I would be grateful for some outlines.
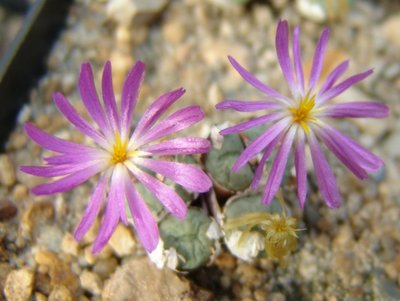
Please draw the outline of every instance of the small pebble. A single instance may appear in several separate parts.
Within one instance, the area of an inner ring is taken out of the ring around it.
[[[64,253],[72,255],[76,257],[77,255],[78,257],[79,247],[78,243],[75,239],[72,234],[68,233],[67,232],[64,236],[64,237],[61,244],[61,249]]]
[[[18,270],[14,270],[9,273],[6,280],[4,288],[4,294],[8,301],[29,301],[31,296],[33,287],[34,276],[32,272],[26,269],[20,269]]]
[[[8,220],[14,217],[17,213],[17,208],[11,201],[7,200],[0,200],[0,222],[3,221]]]
[[[15,168],[9,156],[5,154],[1,154],[0,157],[0,184],[4,185],[4,186],[8,187],[12,186],[15,182],[16,180]]]
[[[87,290],[87,291],[96,296],[101,294],[102,288],[102,282],[99,276],[96,274],[87,270],[85,270],[81,273],[80,278],[80,283],[83,289]]]
[[[129,229],[121,224],[119,224],[116,229],[111,238],[109,241],[109,245],[114,252],[119,257],[130,255],[133,253],[136,244],[131,232]]]

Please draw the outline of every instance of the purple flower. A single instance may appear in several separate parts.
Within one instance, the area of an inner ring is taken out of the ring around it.
[[[229,57],[231,64],[245,80],[266,95],[266,100],[252,101],[225,100],[216,105],[217,109],[233,109],[240,112],[265,111],[264,115],[222,130],[221,135],[237,133],[267,123],[271,124],[267,130],[247,146],[233,166],[232,170],[237,171],[258,153],[263,152],[252,183],[253,190],[257,187],[266,161],[276,147],[277,153],[266,184],[262,202],[268,205],[278,191],[292,146],[294,146],[294,162],[297,179],[297,193],[300,205],[304,207],[307,191],[305,143],[309,145],[318,185],[322,196],[329,207],[334,208],[340,206],[340,196],[334,175],[321,149],[319,140],[323,142],[349,170],[361,179],[367,178],[367,172],[377,172],[383,165],[382,160],[352,140],[329,125],[331,119],[348,117],[355,118],[369,117],[376,118],[383,118],[387,116],[389,111],[387,106],[378,102],[359,101],[351,102],[336,102],[335,98],[346,90],[371,74],[372,70],[365,71],[338,82],[339,78],[346,70],[348,66],[348,61],[344,61],[331,72],[322,84],[318,86],[329,35],[328,28],[323,31],[315,51],[310,77],[306,84],[301,59],[299,37],[299,28],[295,27],[292,38],[293,66],[289,54],[289,27],[287,21],[280,21],[277,28],[276,39],[276,45],[278,60],[283,74],[289,86],[292,96],[288,97],[283,95],[261,82],[253,75],[246,70],[233,58]]]
[[[117,106],[114,95],[111,74],[111,65],[109,61],[104,66],[102,81],[103,104],[100,103],[95,87],[91,68],[88,62],[82,65],[79,81],[80,94],[87,111],[99,128],[93,126],[81,117],[62,94],[55,92],[54,101],[59,110],[75,127],[94,141],[93,146],[79,144],[55,137],[44,132],[30,123],[25,125],[25,129],[30,138],[42,147],[60,154],[45,158],[45,166],[25,166],[21,168],[23,172],[42,177],[62,177],[54,181],[36,186],[32,190],[35,195],[47,195],[67,191],[84,182],[96,174],[100,174],[100,178],[94,189],[83,217],[75,232],[75,238],[80,241],[94,222],[102,207],[103,199],[107,198],[104,215],[98,234],[93,246],[93,252],[99,252],[109,240],[119,221],[126,225],[128,224],[125,206],[127,200],[138,237],[146,250],[150,252],[156,248],[159,238],[157,223],[133,183],[137,179],[162,203],[167,210],[179,219],[186,218],[187,207],[179,195],[171,188],[147,172],[152,171],[177,183],[194,192],[206,192],[213,185],[207,175],[200,169],[192,165],[165,160],[165,156],[187,154],[208,153],[210,146],[209,140],[196,137],[186,137],[157,141],[185,129],[203,119],[204,115],[198,105],[192,105],[179,110],[159,121],[162,114],[185,93],[184,89],[178,89],[161,95],[143,114],[131,135],[130,130],[135,104],[145,72],[145,64],[139,60],[131,69],[123,85],[121,106]]]

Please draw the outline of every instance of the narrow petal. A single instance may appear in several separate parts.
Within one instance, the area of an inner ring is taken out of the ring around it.
[[[158,243],[159,239],[159,233],[157,224],[151,212],[146,205],[143,199],[137,191],[132,183],[126,182],[127,199],[129,206],[131,212],[138,237],[145,250],[149,252],[153,251],[156,247]]]
[[[104,214],[98,234],[93,244],[92,251],[94,254],[98,253],[102,250],[109,240],[114,232],[118,224],[120,215],[119,212],[119,208],[117,203],[110,200],[110,194],[109,194],[106,207]]]
[[[332,87],[340,77],[347,69],[349,65],[349,61],[347,60],[340,64],[329,74],[324,82],[318,92],[317,101],[318,97],[324,93]]]
[[[111,65],[110,61],[107,61],[104,66],[103,70],[102,83],[102,92],[105,109],[107,117],[109,122],[112,127],[113,132],[120,132],[120,122],[117,109],[117,106],[114,93],[113,86],[112,76]]]
[[[303,210],[305,204],[307,193],[307,171],[306,166],[305,143],[305,137],[304,132],[300,130],[297,135],[295,143],[294,160],[295,168],[296,172],[297,188],[297,194],[300,206]]]
[[[241,66],[233,57],[229,56],[228,57],[229,60],[232,65],[242,77],[245,80],[257,89],[266,94],[276,99],[284,102],[284,104],[288,102],[287,98],[280,94],[280,93],[259,81],[257,78],[248,71]]]
[[[48,195],[69,190],[88,180],[91,177],[101,171],[104,167],[104,163],[97,163],[93,165],[77,172],[60,179],[53,182],[43,184],[36,186],[31,190],[34,194],[39,195]]]
[[[132,120],[134,107],[135,107],[138,94],[139,94],[139,90],[144,78],[145,70],[145,64],[141,61],[137,61],[128,74],[123,85],[121,107],[121,126],[120,124],[121,132],[121,137],[123,140],[127,139]]]
[[[101,146],[106,146],[107,142],[104,136],[96,130],[85,120],[78,113],[61,93],[55,93],[53,97],[55,103],[57,107],[70,122],[79,130],[84,134],[91,138]]]
[[[55,165],[47,166],[23,166],[19,169],[25,173],[41,177],[53,177],[64,176],[68,174],[74,173],[78,171],[86,168],[96,163],[92,161],[84,161],[77,164],[76,163],[72,164]]]
[[[100,178],[93,191],[88,204],[81,220],[78,226],[75,231],[74,236],[77,241],[80,241],[88,231],[90,229],[99,213],[102,206],[102,201],[104,197],[106,186],[108,179],[104,173]]]
[[[293,142],[297,129],[294,125],[288,131],[286,135],[283,137],[281,145],[276,156],[269,175],[262,200],[262,203],[266,205],[270,204],[270,203],[279,189],[283,176],[287,162]]]
[[[324,143],[335,155],[352,173],[356,176],[361,179],[366,179],[368,176],[367,172],[361,167],[356,157],[350,155],[352,155],[346,148],[341,145],[322,129],[318,132],[320,137]]]
[[[281,135],[280,135],[274,139],[266,148],[262,157],[260,160],[255,172],[253,178],[251,185],[251,187],[254,191],[258,188],[259,182],[262,176],[263,170],[263,168],[267,160],[270,156],[272,152],[275,148],[278,142],[280,141]]]
[[[108,137],[110,135],[111,131],[104,114],[103,109],[100,103],[95,86],[94,81],[93,73],[91,67],[89,63],[85,63],[81,65],[81,70],[78,83],[81,96],[83,102],[87,110],[93,119],[97,124],[102,132]]]
[[[144,112],[135,129],[131,139],[135,139],[143,134],[147,130],[153,126],[154,124],[167,109],[182,96],[185,92],[184,88],[180,88],[175,90],[168,92],[162,95],[148,107],[148,109]]]
[[[236,172],[246,164],[250,160],[257,154],[269,145],[288,125],[289,119],[283,119],[272,126],[262,134],[246,147],[232,167],[232,170]]]
[[[224,100],[216,105],[216,109],[232,109],[241,112],[250,112],[262,110],[273,110],[281,108],[282,106],[278,103],[274,101],[258,100],[260,101],[251,101],[229,100]]]
[[[320,116],[336,118],[343,118],[347,117],[354,118],[384,118],[388,116],[389,112],[388,106],[384,104],[379,102],[363,101],[358,101],[354,102],[337,103],[331,104],[320,114]]]
[[[304,95],[304,75],[302,63],[301,59],[300,38],[299,39],[300,33],[300,31],[298,26],[297,25],[294,29],[292,39],[292,43],[294,62],[295,71],[297,82],[297,84],[300,89],[301,95]]]
[[[101,160],[106,161],[104,160],[109,160],[110,155],[106,152],[99,149],[100,150],[93,150],[93,152],[80,153],[74,154],[67,154],[57,155],[49,157],[44,158],[44,161],[48,164],[53,165],[76,164],[80,164],[81,162],[90,161]]]
[[[144,172],[138,168],[130,162],[125,163],[129,169],[140,182],[159,200],[168,211],[176,217],[180,219],[186,218],[187,210],[187,206],[178,194],[170,187]]]
[[[325,28],[322,33],[320,37],[320,39],[316,47],[313,59],[313,63],[310,75],[310,79],[308,85],[310,91],[314,91],[319,80],[324,60],[325,53],[327,44],[329,39],[329,29]]]
[[[282,118],[283,114],[280,112],[275,112],[277,113],[273,113],[254,118],[250,120],[246,121],[220,131],[220,135],[225,135],[237,133],[242,132],[248,129],[262,125],[271,122],[275,121],[281,118]]]
[[[191,191],[196,192],[207,192],[212,187],[212,183],[208,176],[199,168],[195,166],[188,164],[169,161],[157,160],[146,158],[139,158],[135,160],[135,163],[170,179],[176,183],[182,186]]]
[[[196,105],[193,105],[179,110],[169,116],[149,130],[135,141],[131,141],[138,147],[171,134],[176,133],[191,126],[204,118],[204,114],[201,110],[200,106]]]
[[[181,137],[173,139],[149,146],[144,147],[140,150],[151,153],[154,155],[170,155],[193,154],[197,154],[208,153],[211,147],[210,141],[206,139],[198,137]]]
[[[310,147],[312,159],[315,171],[315,175],[320,192],[328,207],[333,208],[337,208],[340,206],[341,200],[338,188],[334,174],[325,157],[315,136],[311,131],[308,138]]]
[[[293,71],[289,54],[289,28],[287,20],[281,20],[278,24],[276,35],[276,50],[279,63],[283,74],[294,96],[298,94],[297,89],[298,91],[293,75]]]
[[[124,225],[128,225],[125,209],[125,183],[126,179],[129,179],[129,175],[124,165],[120,164],[116,164],[114,168],[111,178],[110,188],[109,191],[108,202],[113,202],[117,204],[120,219]]]
[[[30,138],[39,145],[46,149],[56,152],[62,153],[66,154],[67,153],[75,154],[79,152],[83,153],[88,151],[91,152],[92,148],[56,137],[45,132],[30,123],[26,123],[24,126],[25,131]]]
[[[372,74],[372,69],[366,71],[352,76],[343,81],[325,92],[325,93],[321,94],[318,100],[318,104],[322,104],[327,101],[328,101],[342,93],[350,87]]]
[[[334,144],[341,150],[346,152],[346,156],[356,164],[368,172],[377,172],[385,163],[378,157],[366,149],[361,146],[349,137],[338,131],[332,127],[326,125],[321,129],[319,129],[319,133]]]

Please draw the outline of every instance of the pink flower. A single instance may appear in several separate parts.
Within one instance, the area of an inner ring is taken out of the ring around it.
[[[335,102],[335,98],[350,87],[372,74],[372,70],[368,70],[350,77],[338,83],[339,78],[346,70],[348,66],[348,61],[344,61],[331,72],[319,88],[317,84],[320,76],[329,34],[328,28],[323,31],[315,51],[311,73],[306,85],[301,60],[299,37],[299,28],[295,27],[292,38],[293,64],[289,55],[289,27],[287,21],[280,21],[277,28],[276,39],[276,47],[278,59],[282,72],[289,86],[292,96],[288,97],[283,95],[261,82],[253,75],[246,70],[233,58],[229,57],[231,64],[245,80],[267,96],[266,100],[252,101],[225,100],[217,105],[217,109],[233,109],[240,112],[265,111],[266,114],[220,131],[222,135],[237,133],[267,123],[272,124],[266,131],[248,145],[235,163],[232,169],[236,172],[258,153],[263,152],[252,183],[252,189],[257,187],[266,161],[274,149],[278,148],[267,182],[262,200],[265,205],[269,204],[279,189],[287,162],[292,146],[294,146],[294,161],[297,179],[297,193],[300,205],[304,207],[307,191],[305,144],[309,145],[318,185],[322,196],[329,207],[334,208],[340,206],[340,196],[334,175],[321,149],[319,140],[325,144],[348,169],[361,179],[367,178],[367,172],[377,172],[383,165],[383,161],[345,135],[336,130],[329,124],[332,119],[348,117],[353,118],[371,117],[376,118],[383,118],[387,116],[389,111],[388,107],[382,103],[365,101],[345,102]]]
[[[75,239],[81,240],[95,220],[103,205],[103,198],[107,198],[104,215],[98,234],[93,246],[93,252],[99,252],[109,240],[120,220],[127,226],[128,222],[124,204],[127,200],[138,237],[146,250],[150,252],[156,248],[159,238],[157,223],[133,183],[138,180],[162,203],[167,210],[179,219],[186,218],[187,207],[179,195],[170,187],[146,172],[148,170],[161,175],[194,192],[207,192],[212,185],[207,175],[200,169],[192,165],[165,160],[165,156],[183,154],[197,154],[209,152],[210,142],[204,138],[192,137],[176,138],[160,142],[156,141],[185,129],[203,119],[204,115],[198,105],[192,105],[179,110],[159,121],[162,114],[185,93],[184,89],[177,89],[160,96],[143,114],[131,135],[130,130],[136,101],[145,72],[145,64],[139,60],[131,69],[124,83],[120,109],[116,104],[112,83],[110,62],[105,63],[102,81],[103,104],[100,103],[95,87],[91,67],[86,63],[82,65],[79,81],[79,88],[83,102],[89,114],[97,124],[97,128],[82,118],[61,93],[55,93],[54,101],[59,110],[76,128],[94,141],[94,146],[82,145],[52,136],[29,123],[25,125],[25,129],[30,138],[42,147],[60,154],[45,158],[45,166],[25,166],[21,168],[23,172],[42,177],[62,177],[52,182],[33,187],[32,192],[37,195],[48,195],[69,190],[86,181],[95,175],[100,173],[100,178],[94,189],[83,217],[75,232]],[[156,157],[163,156],[163,160]]]

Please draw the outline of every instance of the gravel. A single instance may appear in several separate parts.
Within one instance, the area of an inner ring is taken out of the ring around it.
[[[19,172],[18,167],[25,164],[39,164],[46,152],[27,139],[21,125],[28,120],[54,135],[79,142],[84,138],[57,111],[51,100],[53,91],[62,91],[79,111],[85,114],[75,84],[82,61],[91,61],[99,85],[102,64],[108,59],[112,61],[114,85],[118,100],[125,74],[136,59],[142,59],[147,64],[147,74],[142,89],[137,111],[141,112],[155,98],[166,91],[182,86],[188,91],[175,107],[198,103],[206,113],[206,120],[189,131],[206,138],[212,125],[227,121],[238,122],[244,115],[216,111],[213,105],[225,98],[260,99],[261,95],[241,79],[229,64],[227,54],[233,56],[262,80],[283,93],[288,90],[276,60],[274,45],[276,23],[279,18],[286,18],[292,26],[299,23],[302,32],[301,39],[305,68],[310,68],[314,45],[324,25],[300,14],[294,1],[247,1],[218,1],[214,0],[148,1],[149,7],[134,6],[145,1],[133,1],[120,17],[126,1],[76,0],[71,10],[66,28],[57,42],[48,60],[48,72],[30,94],[30,101],[19,115],[19,122],[7,143],[6,153],[0,155],[0,284],[4,298],[16,300],[108,300],[116,278],[124,287],[139,275],[126,277],[120,273],[131,273],[143,265],[151,269],[131,229],[120,226],[108,246],[99,255],[93,256],[90,251],[98,226],[98,222],[78,245],[71,236],[83,213],[93,182],[82,185],[70,192],[52,196],[33,196],[28,190],[43,180]],[[345,58],[351,59],[350,73],[374,67],[374,75],[351,90],[348,95],[384,101],[392,108],[388,119],[376,121],[345,121],[337,125],[383,158],[386,163],[385,170],[362,183],[331,158],[343,198],[341,209],[329,210],[319,197],[314,176],[310,173],[310,195],[304,212],[300,212],[297,205],[293,206],[294,214],[300,218],[306,230],[300,232],[299,248],[288,258],[287,266],[283,268],[264,258],[247,263],[233,257],[223,247],[220,255],[213,264],[184,276],[168,271],[151,273],[163,275],[160,286],[173,285],[176,293],[186,297],[170,300],[212,300],[273,300],[400,300],[400,204],[399,139],[400,121],[400,73],[399,14],[393,11],[392,2],[355,1],[343,17],[329,21],[332,36],[329,45],[329,62],[336,63]],[[138,296],[154,293],[145,300],[159,300],[162,290],[149,287],[150,291],[138,292]],[[289,185],[284,189],[287,199],[295,204],[293,187]]]

